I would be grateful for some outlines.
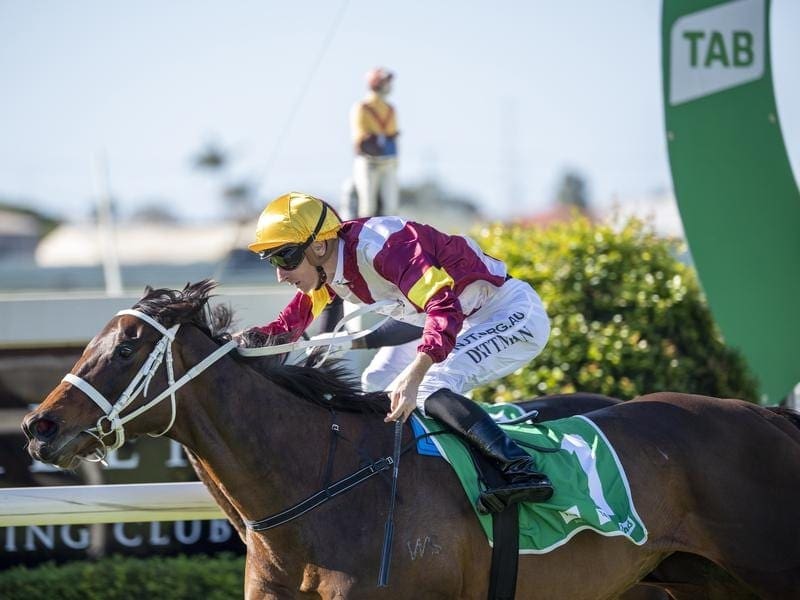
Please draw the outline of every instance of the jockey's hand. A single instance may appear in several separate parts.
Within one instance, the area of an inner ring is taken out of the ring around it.
[[[244,337],[248,330],[241,330],[232,334],[231,339],[237,342],[237,346],[243,346],[245,343]]]
[[[276,339],[262,332],[259,327],[252,327],[232,334],[232,339],[236,341],[239,347],[259,347],[267,345],[271,341],[274,343],[278,343]]]
[[[391,404],[391,408],[385,419],[385,422],[400,420],[405,421],[415,409],[419,386],[428,370],[433,363],[432,359],[424,353],[418,353],[414,360],[395,380],[390,387],[389,396]]]
[[[384,421],[388,422],[400,420],[405,422],[416,407],[416,401],[418,385],[402,385],[389,392],[391,404],[391,409]]]

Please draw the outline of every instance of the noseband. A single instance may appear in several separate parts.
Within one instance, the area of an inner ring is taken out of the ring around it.
[[[95,427],[84,431],[98,440],[103,447],[96,452],[97,458],[88,460],[93,462],[102,461],[108,452],[122,446],[125,441],[124,425],[141,414],[152,408],[168,396],[171,398],[171,419],[166,428],[158,434],[147,434],[153,437],[161,437],[170,430],[175,421],[176,409],[175,392],[238,345],[235,340],[229,341],[189,370],[176,382],[174,378],[173,361],[171,345],[180,326],[177,324],[168,329],[147,314],[134,310],[121,310],[115,316],[132,315],[144,321],[163,334],[145,362],[115,403],[109,402],[104,395],[82,378],[70,373],[64,376],[63,381],[73,385],[81,390],[98,405],[104,414],[99,418]],[[141,394],[146,399],[150,382],[166,356],[166,363],[168,387],[158,395],[142,406],[122,417],[121,412],[127,407]],[[113,433],[116,441],[109,446],[102,440]]]

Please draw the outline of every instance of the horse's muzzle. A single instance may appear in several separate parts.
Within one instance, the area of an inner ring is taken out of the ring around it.
[[[22,424],[23,431],[29,441],[36,440],[40,442],[46,443],[54,439],[57,435],[59,431],[59,425],[55,420],[33,413],[25,417]]]
[[[46,414],[38,414],[34,412],[25,417],[22,424],[22,429],[28,441],[27,450],[33,459],[65,469],[74,468],[80,459],[81,453],[87,450],[79,448],[82,441],[79,436],[69,436],[57,421]],[[91,444],[91,440],[86,441]]]

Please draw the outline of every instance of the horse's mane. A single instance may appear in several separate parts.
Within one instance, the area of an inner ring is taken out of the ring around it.
[[[284,364],[287,354],[258,358],[246,358],[235,352],[231,352],[233,357],[259,373],[271,381],[301,398],[327,408],[353,412],[384,413],[388,411],[388,399],[385,393],[366,393],[361,390],[359,381],[337,360],[329,360],[320,368],[303,365]],[[211,294],[218,284],[212,279],[205,279],[196,283],[189,283],[181,290],[146,287],[144,296],[132,307],[152,317],[168,328],[178,323],[195,325],[219,345],[226,343],[232,339],[231,331],[234,321],[234,312],[228,305],[209,305]],[[250,347],[281,343],[287,340],[280,336],[269,337],[257,331],[249,331],[242,335],[243,346]],[[314,362],[314,354],[306,359],[306,363]]]
[[[211,308],[208,302],[217,283],[211,279],[205,279],[196,283],[187,283],[183,290],[161,288],[155,289],[149,286],[145,287],[144,296],[132,307],[154,318],[167,328],[179,323],[197,326],[219,344],[225,343],[231,339],[231,328],[233,321],[233,313],[228,306],[218,305]]]

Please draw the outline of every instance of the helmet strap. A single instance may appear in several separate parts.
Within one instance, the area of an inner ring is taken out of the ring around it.
[[[333,248],[333,244],[330,244],[328,240],[325,240],[325,251],[322,256],[318,257],[314,256],[316,263],[317,259],[321,264],[318,265],[313,263],[316,269],[318,276],[318,283],[314,290],[320,290],[327,281],[327,275],[323,266],[327,260],[331,255]]]
[[[325,284],[327,280],[327,276],[322,266],[316,266],[318,277],[318,284],[315,288],[315,290],[321,289]]]

